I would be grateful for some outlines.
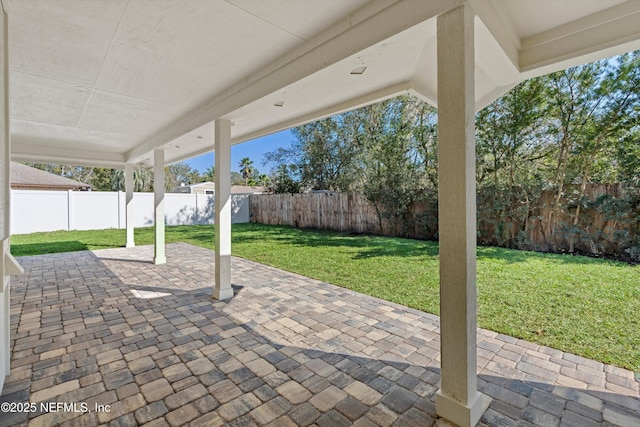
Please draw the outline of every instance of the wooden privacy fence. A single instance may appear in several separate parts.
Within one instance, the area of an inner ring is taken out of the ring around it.
[[[534,200],[528,201],[526,212],[522,207],[522,200],[503,200],[504,210],[497,212],[492,205],[496,200],[493,195],[478,199],[478,242],[482,244],[543,251],[567,251],[572,246],[579,252],[628,258],[625,252],[628,248],[640,245],[640,227],[633,211],[608,213],[594,206],[582,208],[578,225],[573,225],[575,205],[567,196],[563,198],[558,209],[553,212],[554,225],[551,229],[545,229],[552,210],[554,195],[553,190],[545,190]],[[412,203],[403,218],[388,218],[377,214],[375,207],[361,194],[351,193],[317,192],[300,194],[251,195],[249,199],[249,217],[251,222],[305,228],[433,240],[437,240],[437,204],[434,197]],[[622,197],[620,184],[591,184],[586,189],[585,198],[592,202],[602,196],[608,196],[618,201]],[[566,193],[571,193],[573,186],[567,186]]]
[[[389,236],[401,236],[422,239],[436,239],[435,214],[432,210],[438,208],[423,202],[418,202],[411,205],[407,217],[400,221],[392,221],[382,215],[378,215],[374,206],[360,193],[315,192],[305,193],[261,195],[250,195],[249,201],[250,222],[275,225],[286,225],[301,228],[307,228],[348,232],[360,234],[371,234]],[[433,227],[426,226],[425,215],[433,217]]]
[[[366,198],[357,193],[343,193],[323,192],[321,193],[289,194],[257,195],[250,195],[249,200],[250,222],[277,225],[287,225],[302,228],[308,228],[370,234],[380,234],[375,210]]]

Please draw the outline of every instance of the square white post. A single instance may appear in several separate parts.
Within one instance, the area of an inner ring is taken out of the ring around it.
[[[230,194],[231,182],[230,176],[231,172],[230,148],[231,144],[230,129],[230,120],[216,119],[214,127],[215,161],[215,192],[214,196],[215,204],[215,285],[213,297],[219,300],[224,300],[233,297],[233,290],[231,286],[231,198]]]
[[[10,251],[10,206],[11,202],[10,183],[11,151],[10,134],[9,93],[8,16],[0,3],[1,14],[0,19],[0,62],[0,192],[0,392],[2,389],[5,378],[10,372],[11,349],[10,344],[10,264],[6,261],[11,258]]]
[[[474,118],[475,99],[474,80],[474,15],[468,6],[464,5],[440,15],[437,22],[438,110],[439,156],[438,161],[439,211],[440,291],[441,345],[441,388],[437,391],[436,408],[438,415],[462,427],[475,426],[480,419],[489,402],[477,390],[476,241],[475,139]]]
[[[154,223],[155,227],[154,260],[154,264],[162,264],[166,263],[165,248],[165,211],[164,207],[165,189],[164,150],[154,150]]]
[[[67,211],[68,215],[67,218],[67,230],[70,231],[75,229],[75,218],[74,197],[73,190],[67,190]]]
[[[134,232],[134,214],[133,197],[134,183],[133,178],[134,168],[133,164],[127,163],[125,166],[125,176],[126,208],[126,248],[135,247]]]

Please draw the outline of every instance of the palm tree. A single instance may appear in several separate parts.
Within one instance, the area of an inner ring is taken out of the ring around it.
[[[257,182],[258,184],[266,189],[270,184],[271,186],[271,180],[267,174],[262,174],[258,177]]]
[[[142,168],[134,170],[133,177],[133,190],[136,192],[140,192],[151,191],[153,187],[153,172],[151,168]],[[111,182],[113,192],[114,191],[125,191],[125,172],[121,168],[113,171]]]
[[[151,191],[153,190],[154,172],[152,168],[141,168],[134,170],[133,176],[134,186],[134,191],[140,192]]]
[[[214,182],[215,180],[215,169],[213,165],[212,165],[204,173],[202,178],[206,181]]]
[[[240,171],[244,180],[244,185],[247,186],[248,182],[252,175],[253,171],[253,162],[250,158],[246,157],[239,162]]]

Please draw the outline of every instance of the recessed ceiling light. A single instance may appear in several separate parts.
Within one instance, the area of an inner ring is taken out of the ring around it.
[[[180,147],[180,145],[174,145],[176,146],[174,147],[179,149]]]
[[[274,106],[278,107],[282,107],[284,105],[284,101],[278,101],[274,103]]]
[[[359,66],[361,67],[354,68],[351,72],[350,74],[355,75],[360,75],[364,73],[367,68],[366,66]]]
[[[197,139],[203,139],[203,136],[201,135],[197,135]]]

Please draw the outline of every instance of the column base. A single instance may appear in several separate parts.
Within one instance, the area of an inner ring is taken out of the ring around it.
[[[165,264],[166,264],[166,257],[162,256],[160,257],[154,257],[154,264],[158,265]]]
[[[125,245],[125,248],[130,248],[135,247],[135,243],[131,242],[127,242]]]
[[[229,287],[230,288],[220,289],[214,288],[213,294],[213,298],[220,301],[229,299],[233,297],[234,293],[233,288]]]
[[[488,407],[492,400],[489,396],[476,392],[476,394],[468,406],[448,396],[444,395],[441,389],[436,392],[436,411],[438,415],[451,423],[461,427],[473,427],[479,422],[482,415]],[[441,423],[441,426],[446,425]]]

